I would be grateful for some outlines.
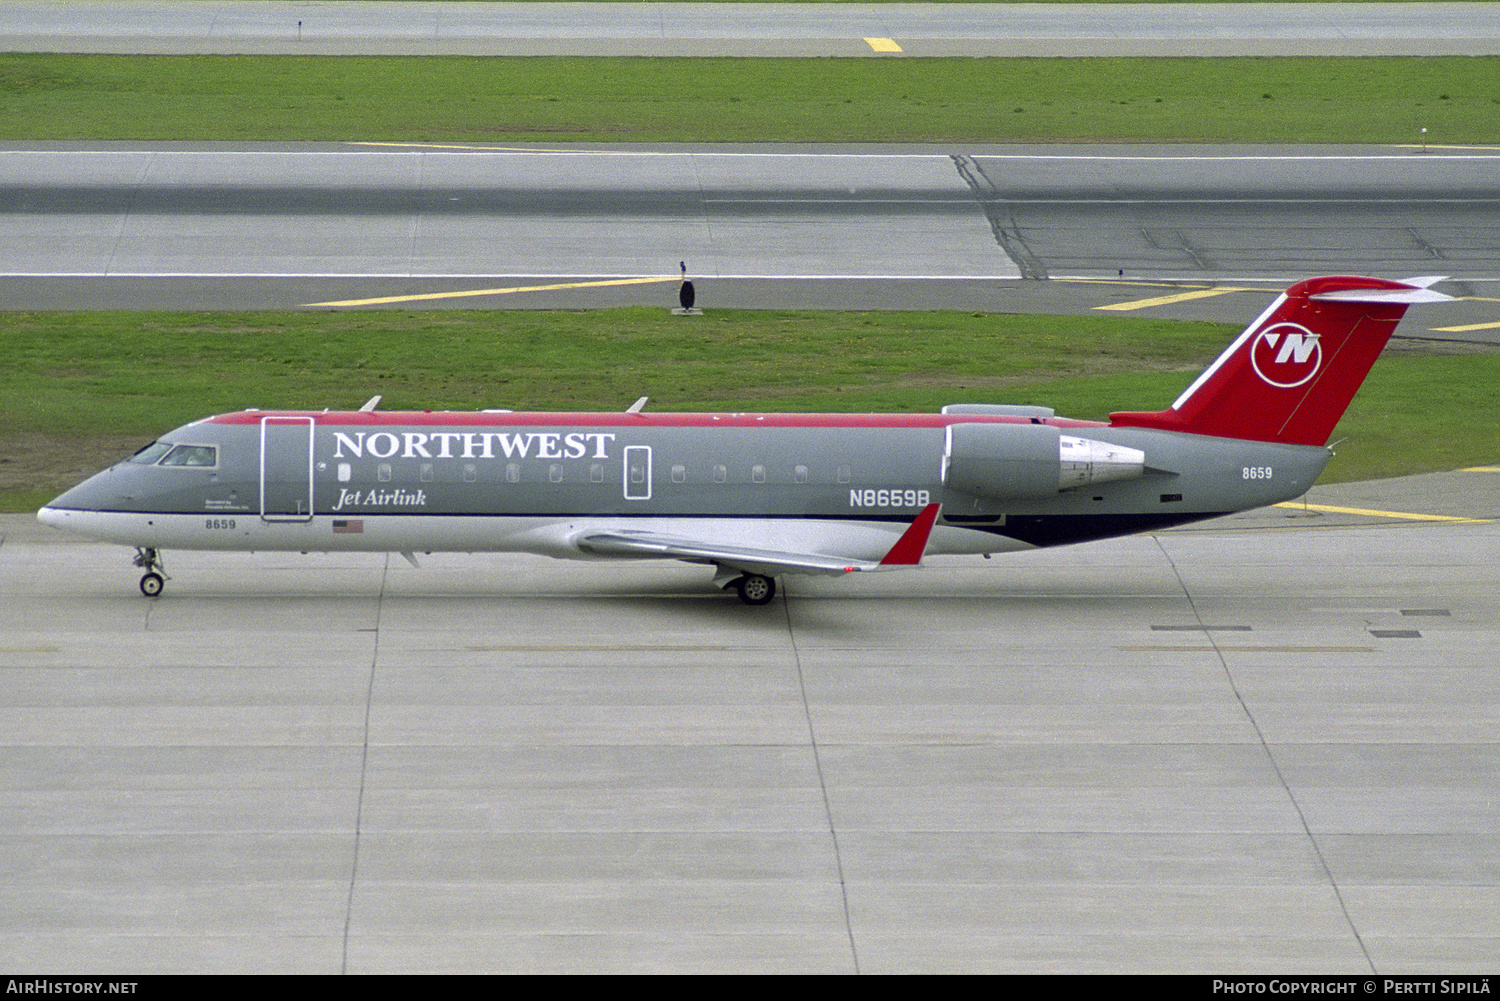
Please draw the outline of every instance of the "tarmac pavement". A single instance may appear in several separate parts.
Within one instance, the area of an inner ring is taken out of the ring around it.
[[[430,555],[419,570],[383,555],[167,553],[172,579],[160,600],[139,597],[126,549],[72,539],[21,515],[0,516],[0,881],[0,966],[46,972],[899,972],[1492,973],[1500,945],[1499,682],[1493,665],[1500,621],[1500,472],[1490,470],[1315,488],[1306,513],[1281,507],[1185,530],[849,580],[791,579],[775,605],[751,609],[710,588],[704,569],[674,563],[574,564],[533,557]]]

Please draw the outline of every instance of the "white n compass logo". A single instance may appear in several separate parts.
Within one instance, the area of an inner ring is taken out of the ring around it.
[[[1280,388],[1294,388],[1308,382],[1319,370],[1322,360],[1319,335],[1295,323],[1282,322],[1260,331],[1253,340],[1250,353],[1252,366],[1259,377],[1269,385]]]

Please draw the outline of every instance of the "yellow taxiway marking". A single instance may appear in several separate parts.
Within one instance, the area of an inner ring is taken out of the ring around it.
[[[1495,472],[1500,472],[1500,466],[1477,466],[1463,468],[1457,471],[1464,472],[1488,473]]]
[[[866,37],[864,40],[874,52],[902,53],[902,49],[892,38],[880,38]]]
[[[1500,321],[1490,322],[1433,328],[1429,328],[1434,331],[1451,332],[1462,332],[1479,330],[1500,328]]]
[[[1255,291],[1264,291],[1257,289],[1234,287],[1216,287],[1208,289],[1199,289],[1156,297],[1094,307],[1095,310],[1118,311],[1127,311],[1171,304],[1236,292]]]
[[[1479,519],[1418,513],[1413,513],[1313,504],[1305,504],[1298,502],[1283,502],[1273,505],[1280,508],[1348,514],[1375,517],[1383,517],[1406,520],[1431,521],[1470,524],[1486,523],[1489,519]]]
[[[417,294],[303,304],[306,307],[346,307],[483,296],[540,291],[669,282],[681,280],[680,276],[648,277],[562,283],[542,285]]]

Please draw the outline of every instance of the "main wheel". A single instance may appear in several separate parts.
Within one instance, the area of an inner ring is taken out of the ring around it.
[[[776,584],[774,578],[757,574],[750,574],[739,578],[734,584],[741,601],[749,605],[764,605],[773,600],[776,590]]]
[[[165,581],[161,575],[154,572],[149,572],[140,579],[139,585],[141,592],[147,597],[153,598],[159,596],[164,586]]]

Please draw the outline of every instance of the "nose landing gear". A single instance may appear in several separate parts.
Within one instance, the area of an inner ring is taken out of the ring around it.
[[[158,549],[149,547],[138,547],[133,562],[134,566],[145,569],[146,573],[140,579],[139,586],[143,595],[150,598],[159,596],[168,577],[165,572],[164,562]]]

